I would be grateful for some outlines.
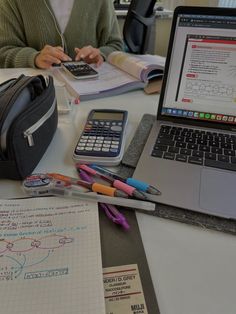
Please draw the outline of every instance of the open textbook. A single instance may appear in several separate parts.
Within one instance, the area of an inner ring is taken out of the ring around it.
[[[35,199],[0,200],[0,215],[1,219],[0,230],[0,279],[1,313],[8,314],[42,314],[46,313],[55,314],[105,314],[105,309],[100,240],[99,225],[97,204],[93,202],[85,202],[52,197],[44,197]]]
[[[63,69],[58,69],[54,73],[58,79],[64,82],[69,93],[74,97],[78,97],[82,100],[87,100],[120,94],[129,91],[137,89],[144,89],[145,87],[151,79],[163,76],[165,62],[165,58],[157,55],[134,55],[118,51],[110,54],[107,61],[103,63],[100,67],[95,69],[100,73],[98,79],[93,79],[79,80],[71,78]]]

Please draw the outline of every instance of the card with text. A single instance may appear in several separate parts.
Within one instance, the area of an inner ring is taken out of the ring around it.
[[[148,314],[144,296],[141,282],[137,263],[129,265],[125,265],[113,267],[103,268],[103,273],[104,289],[106,309],[106,314],[118,314],[122,313],[131,314]]]

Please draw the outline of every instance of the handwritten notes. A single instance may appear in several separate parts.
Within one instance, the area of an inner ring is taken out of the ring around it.
[[[5,314],[55,314],[66,314],[84,314],[105,313],[99,227],[97,203],[81,202],[50,197],[46,198],[10,200],[0,200],[0,280],[1,312]]]

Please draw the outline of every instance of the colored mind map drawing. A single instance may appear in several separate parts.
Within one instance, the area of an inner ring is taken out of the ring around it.
[[[18,238],[10,241],[5,239],[0,240],[0,281],[17,279],[21,275],[22,271],[36,265],[42,264],[45,261],[54,253],[56,249],[62,248],[66,245],[71,244],[74,240],[74,238],[69,237],[61,235],[53,234],[36,239],[29,237]]]

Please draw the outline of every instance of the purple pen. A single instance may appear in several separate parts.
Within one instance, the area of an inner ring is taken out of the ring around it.
[[[110,204],[98,203],[100,208],[104,211],[108,218],[114,223],[121,225],[125,230],[129,230],[130,227],[126,219],[116,208],[116,207]],[[87,174],[87,172],[81,169],[77,169],[78,172],[82,180],[86,181],[91,183],[94,182],[90,175]]]
[[[116,208],[116,207],[110,204],[99,203],[99,207],[104,210],[108,218],[114,223],[121,225],[125,230],[129,230],[130,227],[126,219]]]
[[[77,171],[81,179],[87,182],[92,183],[95,181],[91,178],[91,176],[87,174],[88,173],[83,170],[79,169],[77,169]]]

